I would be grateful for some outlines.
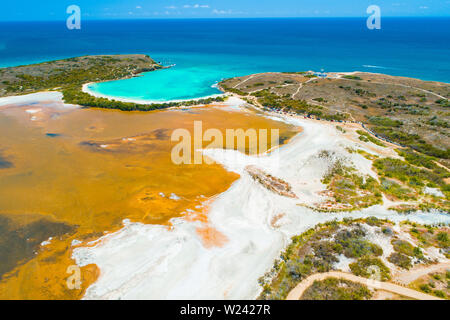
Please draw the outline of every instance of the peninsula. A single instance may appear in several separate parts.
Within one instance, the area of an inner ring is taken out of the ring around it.
[[[317,73],[309,72],[273,73],[264,73],[228,79],[221,82],[219,86],[223,91],[228,92],[269,113],[308,118],[336,123],[336,128],[343,135],[348,135],[344,125],[352,124],[356,127],[355,134],[358,140],[381,150],[391,149],[396,151],[389,157],[381,157],[359,150],[350,148],[349,151],[359,153],[373,162],[374,171],[378,173],[376,178],[362,175],[353,167],[346,164],[334,154],[324,151],[319,154],[319,158],[325,159],[331,166],[321,182],[329,187],[320,194],[330,197],[329,201],[312,206],[317,210],[330,211],[342,211],[359,209],[381,203],[383,197],[403,203],[393,207],[400,212],[432,209],[449,210],[450,147],[449,110],[450,84],[361,72],[341,73]]]

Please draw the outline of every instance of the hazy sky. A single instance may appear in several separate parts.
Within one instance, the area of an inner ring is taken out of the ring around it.
[[[366,10],[369,5],[378,5],[381,9],[382,16],[445,16],[450,17],[450,0],[313,0],[178,0],[43,0],[33,0],[11,1],[3,0],[0,4],[0,21],[23,20],[62,20],[67,17],[66,8],[73,3],[81,8],[82,17],[88,19],[126,19],[149,18],[200,18],[273,17],[344,17],[367,16]]]

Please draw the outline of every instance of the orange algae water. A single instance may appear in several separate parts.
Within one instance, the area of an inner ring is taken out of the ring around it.
[[[239,175],[227,171],[218,164],[191,164],[175,165],[171,159],[171,150],[177,143],[170,140],[173,129],[184,128],[193,133],[194,121],[202,121],[203,131],[215,127],[225,134],[225,129],[279,129],[282,140],[290,138],[297,132],[297,128],[258,115],[248,111],[238,111],[216,106],[178,110],[146,112],[128,112],[94,109],[70,108],[43,103],[39,104],[0,107],[0,163],[9,164],[0,167],[0,230],[15,237],[0,236],[0,255],[9,262],[0,272],[0,299],[80,299],[86,288],[96,280],[100,272],[94,264],[81,268],[81,287],[69,289],[67,282],[71,276],[66,269],[75,263],[71,258],[72,249],[121,228],[125,219],[135,222],[170,225],[170,218],[178,217],[203,222],[198,232],[206,247],[221,245],[228,240],[208,225],[207,207],[216,195],[228,189]],[[6,254],[7,247],[14,249],[22,254]]]

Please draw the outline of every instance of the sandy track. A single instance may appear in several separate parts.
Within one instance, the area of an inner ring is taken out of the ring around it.
[[[310,276],[297,285],[288,295],[287,300],[299,300],[307,288],[309,288],[316,280],[320,281],[332,277],[338,278],[355,282],[363,284],[371,288],[382,290],[395,293],[410,298],[420,300],[444,300],[433,296],[426,294],[398,285],[392,283],[376,281],[346,273],[333,271],[333,272],[322,273],[314,274]]]
[[[232,87],[235,88],[236,88],[246,82],[250,80],[256,76],[261,75],[259,74],[255,74],[248,76],[248,77],[234,86]]]
[[[431,273],[438,272],[442,272],[448,269],[450,269],[450,261],[445,261],[447,262],[444,262],[425,267],[421,266],[417,268],[414,268],[406,272],[404,272],[394,277],[394,282],[405,285],[410,283],[421,277]]]

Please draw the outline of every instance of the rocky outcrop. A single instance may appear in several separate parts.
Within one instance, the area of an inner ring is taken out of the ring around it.
[[[267,189],[280,195],[291,198],[297,198],[296,194],[293,192],[291,187],[289,183],[279,178],[273,176],[264,172],[264,171],[260,169],[255,166],[250,165],[250,166],[245,167],[245,169],[255,181],[259,182],[262,185]]]

